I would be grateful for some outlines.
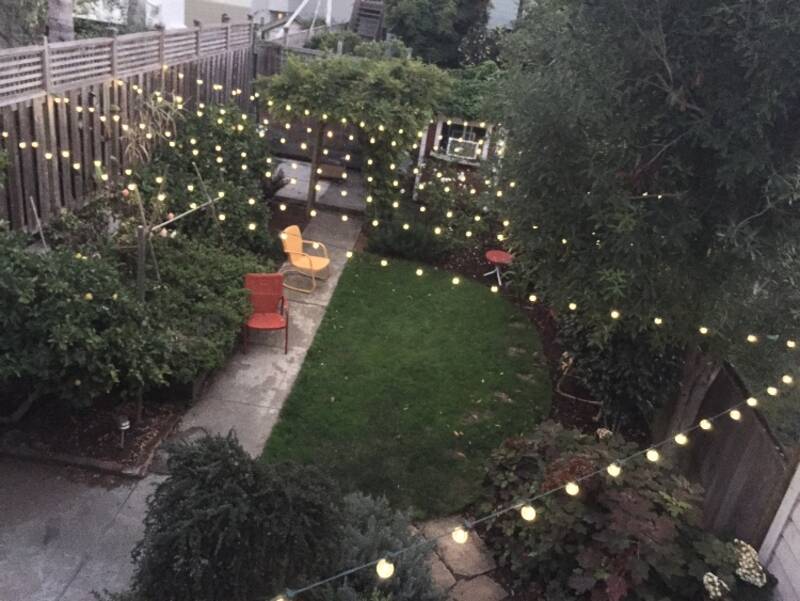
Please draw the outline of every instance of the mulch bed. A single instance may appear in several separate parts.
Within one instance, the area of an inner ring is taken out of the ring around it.
[[[35,408],[18,423],[0,427],[0,450],[11,455],[81,466],[124,475],[142,475],[156,448],[175,428],[186,407],[185,403],[169,402],[145,402],[141,421],[135,421],[136,410],[135,403],[119,405],[110,399],[105,399],[84,410],[77,411],[64,403],[44,403]],[[125,445],[120,447],[121,436],[115,418],[120,413],[130,418],[131,426],[125,433]]]
[[[282,212],[279,208],[280,203],[275,202],[271,205],[272,210],[268,228],[270,232],[277,234],[290,225],[298,225],[302,231],[306,226],[310,220],[304,205],[284,203],[286,206],[286,210]]]

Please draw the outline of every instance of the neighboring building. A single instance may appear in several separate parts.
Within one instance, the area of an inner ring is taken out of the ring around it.
[[[186,0],[186,4],[185,25],[192,26],[195,21],[208,25],[221,23],[226,16],[231,22],[239,22],[246,21],[249,15],[253,13],[253,0]]]
[[[148,28],[162,27],[166,29],[176,29],[185,27],[185,12],[187,4],[196,0],[146,0],[146,24]],[[119,3],[106,0],[96,0],[92,3],[82,3],[76,6],[75,17],[111,26],[124,26],[127,19],[127,4],[125,0]]]

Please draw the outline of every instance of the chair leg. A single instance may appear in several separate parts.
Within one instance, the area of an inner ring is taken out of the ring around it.
[[[500,267],[499,269],[499,266],[496,271],[498,285],[501,289],[503,286]]]
[[[285,329],[285,349],[284,353],[288,355],[288,348],[289,328],[289,322],[287,317],[287,323]]]

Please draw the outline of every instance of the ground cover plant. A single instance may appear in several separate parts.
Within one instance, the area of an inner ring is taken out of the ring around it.
[[[264,450],[264,461],[295,460],[317,464],[345,487],[388,497],[395,507],[415,509],[419,515],[445,515],[458,511],[478,496],[484,459],[505,437],[532,429],[549,408],[549,384],[533,326],[519,310],[481,285],[466,280],[454,286],[451,274],[424,267],[422,276],[416,275],[417,264],[392,259],[387,268],[373,255],[356,255],[345,270],[291,394]]]
[[[568,496],[562,490],[531,503],[537,514],[534,521],[522,520],[519,512],[508,512],[488,523],[486,540],[499,562],[510,575],[516,592],[533,594],[554,601],[578,600],[607,601],[669,599],[676,601],[702,599],[709,593],[708,582],[719,577],[733,594],[726,599],[769,599],[773,581],[758,565],[744,569],[749,551],[743,543],[727,543],[702,530],[702,490],[670,470],[663,456],[656,464],[640,456],[627,462],[620,460],[635,454],[637,447],[608,432],[599,439],[546,421],[530,436],[510,439],[494,452],[487,476],[487,513],[560,487],[598,470],[600,474],[582,481],[577,496]],[[613,464],[620,472],[606,473],[606,467]]]

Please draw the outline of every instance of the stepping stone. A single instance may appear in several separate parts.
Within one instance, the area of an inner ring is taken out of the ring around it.
[[[506,591],[498,584],[487,576],[483,575],[469,580],[463,580],[457,583],[448,596],[448,601],[501,601],[507,597]]]
[[[471,532],[466,544],[457,544],[449,534],[463,523],[457,518],[446,518],[438,520],[430,521],[421,525],[421,529],[425,537],[430,539],[439,537],[436,542],[437,552],[447,568],[456,576],[468,578],[484,574],[496,568],[496,565],[488,550],[476,533]]]
[[[456,583],[455,578],[438,556],[433,552],[428,556],[428,561],[431,573],[431,578],[434,586],[442,595],[448,592]]]

